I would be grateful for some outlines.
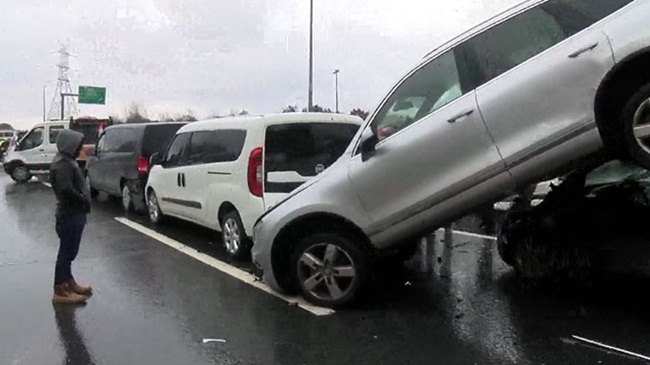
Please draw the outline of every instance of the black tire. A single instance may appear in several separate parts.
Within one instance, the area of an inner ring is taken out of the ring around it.
[[[224,215],[221,221],[221,228],[222,240],[225,249],[229,256],[236,259],[240,259],[249,257],[252,244],[245,231],[243,223],[237,211],[230,211]]]
[[[20,184],[28,182],[31,178],[32,176],[26,166],[22,165],[16,165],[11,171],[10,175],[11,177],[15,182]]]
[[[134,210],[133,197],[133,195],[127,183],[123,183],[121,189],[121,197],[120,199],[122,207],[125,212],[130,212]]]
[[[165,216],[162,212],[159,205],[156,193],[152,189],[147,195],[147,214],[151,223],[157,225],[165,222]]]
[[[628,100],[621,114],[622,132],[622,136],[624,148],[627,157],[634,162],[644,168],[650,169],[650,136],[641,141],[637,140],[634,130],[635,126],[635,118],[643,121],[643,125],[650,125],[650,89],[650,84],[646,84]]]
[[[90,195],[91,199],[95,199],[98,197],[99,193],[99,191],[98,190],[93,188],[92,185],[90,177],[87,173],[86,175],[86,183],[90,192]]]
[[[516,242],[510,242],[508,227],[509,223],[507,215],[503,222],[498,226],[497,231],[497,250],[502,260],[509,266],[514,267],[515,263],[515,249]]]
[[[350,237],[341,233],[315,233],[304,238],[298,245],[292,255],[290,263],[292,276],[294,281],[305,299],[315,305],[332,308],[337,308],[351,304],[366,284],[369,272],[368,256],[361,248],[354,244]],[[311,267],[305,260],[307,253],[321,262],[321,267],[317,268],[317,263],[311,260]],[[336,251],[335,255],[329,255],[333,262],[328,262],[328,252],[333,246]],[[318,283],[312,287],[308,287],[309,278]],[[335,295],[330,287],[338,288],[339,293]],[[345,271],[340,269],[346,267]]]

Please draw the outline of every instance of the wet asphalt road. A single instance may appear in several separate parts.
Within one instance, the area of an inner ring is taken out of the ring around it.
[[[575,334],[650,356],[649,298],[645,293],[649,280],[618,279],[597,288],[532,285],[518,281],[511,270],[501,262],[492,241],[456,234],[444,242],[442,233],[422,245],[422,250],[403,271],[388,268],[376,278],[365,299],[355,307],[324,316],[314,315],[230,277],[114,220],[122,215],[117,203],[104,199],[94,204],[74,269],[78,281],[93,283],[96,293],[86,306],[73,309],[51,305],[53,268],[57,247],[53,218],[54,198],[50,189],[37,182],[16,186],[4,173],[0,178],[0,364],[421,364],[638,364],[644,362],[575,343],[568,338]],[[224,258],[212,232],[183,222],[172,222],[157,231],[220,258]],[[225,343],[202,343],[205,338],[225,339]],[[146,225],[144,217],[135,215],[128,218]],[[234,264],[247,269],[246,262]]]

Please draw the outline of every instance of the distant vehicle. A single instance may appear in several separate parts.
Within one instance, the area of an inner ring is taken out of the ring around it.
[[[524,2],[470,30],[430,53],[389,92],[341,160],[263,215],[254,229],[253,259],[271,287],[290,292],[299,292],[312,303],[332,307],[344,305],[352,301],[368,278],[373,257],[396,254],[413,245],[416,239],[484,204],[495,201],[520,187],[562,174],[605,148],[650,168],[650,65],[650,30],[647,26],[650,2],[626,0],[537,0]]]
[[[152,155],[164,153],[175,134],[185,123],[145,123],[141,124],[124,124],[116,125],[106,128],[99,138],[95,151],[88,159],[86,179],[91,191],[91,195],[96,196],[101,191],[121,198],[122,205],[125,210],[146,210],[143,191],[146,185],[149,173],[149,160]]]
[[[12,140],[15,136],[15,131],[13,130],[0,130],[0,162],[4,162],[4,157],[10,146],[11,139]]]
[[[11,140],[16,134],[17,133],[13,130],[0,130],[0,140]]]
[[[83,133],[85,137],[81,154],[78,159],[80,167],[84,168],[88,156],[92,154],[101,129],[112,124],[112,119],[104,119],[84,118],[76,119],[72,118],[68,121],[53,121],[38,123],[21,138],[7,153],[5,157],[4,169],[6,173],[10,175],[14,181],[20,183],[28,181],[34,175],[47,175],[52,161],[57,152],[56,139],[61,131],[68,128]]]
[[[323,171],[338,159],[354,137],[363,121],[355,116],[319,113],[289,113],[285,114],[250,117],[225,118],[192,123],[180,129],[163,158],[155,158],[157,165],[152,168],[146,192],[150,220],[157,224],[164,215],[173,216],[220,231],[227,253],[234,257],[243,257],[250,253],[252,225],[265,210],[276,204],[290,192]]]

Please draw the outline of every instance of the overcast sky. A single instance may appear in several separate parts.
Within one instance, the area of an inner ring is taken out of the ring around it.
[[[303,107],[307,105],[309,0],[0,0],[0,119],[25,129],[42,119],[42,87],[47,86],[47,109],[53,96],[57,75],[57,55],[52,53],[62,43],[70,43],[73,88],[82,84],[108,87],[107,106],[79,106],[79,114],[102,116],[124,113],[125,107],[134,101],[144,107],[149,117],[158,118],[162,113],[178,114],[190,109],[199,117],[242,109],[255,113],[277,112],[289,104]],[[455,34],[520,1],[516,0],[399,0],[315,0],[314,103],[334,109],[334,69],[340,69],[340,110],[346,112],[355,107],[373,109],[388,89],[430,50]]]

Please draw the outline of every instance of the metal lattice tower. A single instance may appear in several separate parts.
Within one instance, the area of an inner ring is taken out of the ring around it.
[[[75,115],[78,111],[76,102],[73,97],[67,96],[74,93],[70,83],[69,72],[70,68],[69,63],[70,54],[67,46],[62,46],[57,52],[59,55],[59,60],[57,67],[59,70],[58,81],[56,89],[54,93],[48,114],[48,120],[68,119],[71,115]],[[62,116],[61,108],[63,108],[64,112]]]

